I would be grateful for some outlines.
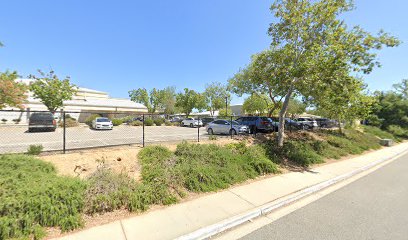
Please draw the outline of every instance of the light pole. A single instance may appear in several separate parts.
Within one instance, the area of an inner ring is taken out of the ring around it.
[[[225,112],[226,116],[228,115],[227,113],[228,111],[227,110],[228,106],[227,108],[228,102],[228,97],[225,97],[225,106],[226,114]]]

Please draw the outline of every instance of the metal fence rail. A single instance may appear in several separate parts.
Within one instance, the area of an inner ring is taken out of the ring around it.
[[[63,111],[57,112],[53,115],[56,126],[55,131],[46,131],[43,129],[36,131],[31,131],[30,118],[36,113],[47,113],[47,111],[32,111],[0,110],[0,154],[9,153],[21,153],[26,152],[31,145],[42,145],[44,151],[61,151],[65,153],[66,151],[91,148],[126,145],[134,145],[143,147],[149,144],[160,143],[172,143],[184,141],[191,141],[198,142],[209,139],[213,133],[220,133],[213,129],[208,129],[204,126],[213,120],[227,120],[224,133],[219,137],[229,138],[233,138],[237,135],[242,134],[255,134],[263,132],[254,126],[250,126],[247,132],[239,132],[239,129],[235,128],[234,121],[241,118],[240,116],[233,116],[214,118],[195,115],[186,116],[184,115],[165,115],[141,113],[84,111],[79,112],[69,111]],[[112,130],[96,130],[92,123],[91,119],[96,116],[109,118],[115,125]],[[287,120],[287,131],[292,131],[300,129],[289,123],[292,120]]]

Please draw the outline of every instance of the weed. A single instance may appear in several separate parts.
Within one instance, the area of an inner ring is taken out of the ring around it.
[[[30,145],[27,150],[27,154],[30,155],[38,155],[43,151],[43,147],[40,143],[40,145]]]

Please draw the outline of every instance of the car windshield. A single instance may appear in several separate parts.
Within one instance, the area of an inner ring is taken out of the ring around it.
[[[98,117],[97,122],[109,122],[111,121],[107,118],[99,118]]]
[[[240,125],[240,123],[236,121],[232,121],[232,124],[235,125]],[[231,124],[231,121],[226,121],[230,124]]]

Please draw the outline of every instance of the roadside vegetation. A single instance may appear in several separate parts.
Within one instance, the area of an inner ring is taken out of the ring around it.
[[[368,150],[380,148],[379,139],[384,138],[398,139],[394,134],[372,126],[364,126],[363,130],[345,129],[342,134],[337,131],[323,130],[312,132],[304,131],[288,133],[288,140],[282,148],[278,146],[274,136],[269,140],[253,143],[241,141],[224,145],[208,144],[180,143],[174,152],[163,146],[150,146],[141,150],[138,155],[138,160],[141,167],[141,178],[138,182],[124,173],[116,173],[106,165],[104,159],[98,160],[99,166],[95,172],[85,179],[58,176],[53,166],[29,155],[0,155],[0,186],[0,239],[34,237],[38,239],[44,236],[44,227],[58,227],[64,232],[83,226],[83,215],[101,214],[119,209],[126,209],[131,212],[143,212],[153,205],[167,205],[176,203],[191,193],[197,193],[218,191],[260,176],[279,173],[282,168],[298,167],[304,169],[314,164],[322,163],[327,159],[337,159],[352,154],[360,154]]]

